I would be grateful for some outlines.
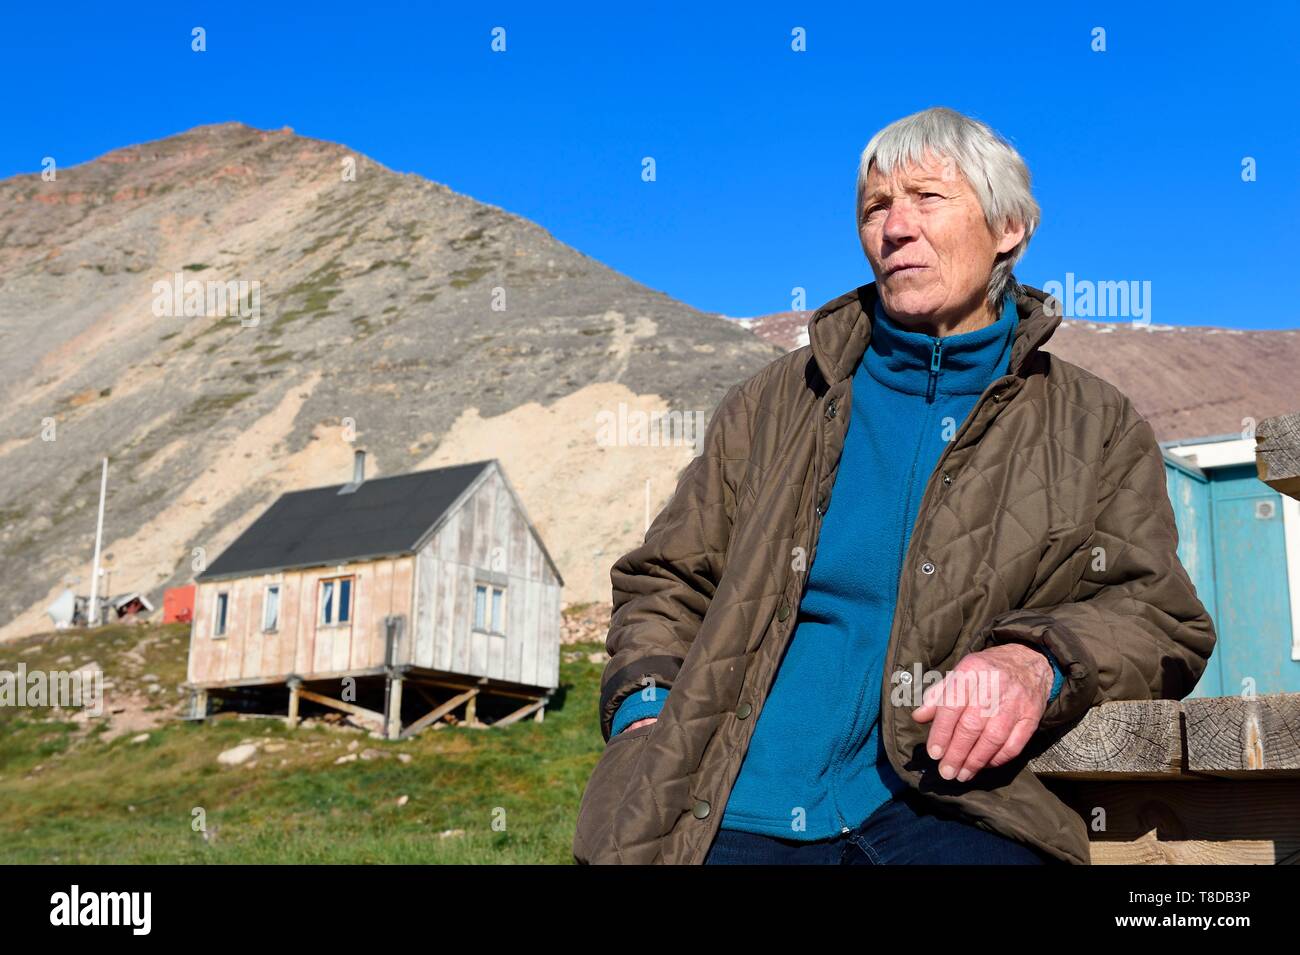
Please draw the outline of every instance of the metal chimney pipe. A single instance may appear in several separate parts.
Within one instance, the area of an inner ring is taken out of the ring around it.
[[[354,493],[362,484],[365,478],[365,451],[359,449],[354,452],[354,471],[352,481],[342,486],[337,493],[341,495]]]

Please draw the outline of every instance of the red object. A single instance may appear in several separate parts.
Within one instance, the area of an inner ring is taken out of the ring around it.
[[[192,584],[169,589],[164,593],[163,610],[163,623],[180,622],[190,622],[193,616],[195,585]]]

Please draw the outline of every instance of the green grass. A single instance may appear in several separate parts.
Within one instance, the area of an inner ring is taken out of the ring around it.
[[[467,268],[456,270],[450,273],[449,285],[458,289],[469,287],[491,271],[490,267],[480,266],[472,266]]]
[[[283,311],[274,323],[276,327],[283,326],[307,317],[318,317],[330,314],[329,307],[334,298],[341,294],[343,290],[337,287],[341,276],[341,265],[338,259],[333,260],[317,268],[303,280],[287,290],[285,298],[296,298],[302,302],[300,307]]]
[[[169,720],[143,743],[131,743],[132,732],[106,742],[101,732],[82,730],[66,711],[0,708],[0,859],[0,863],[354,863],[367,862],[500,863],[570,863],[573,828],[582,789],[604,745],[594,718],[602,665],[586,660],[599,643],[564,646],[577,659],[561,664],[561,690],[541,725],[528,720],[500,729],[443,728],[400,743],[376,740],[364,733],[309,727],[290,730],[280,721],[219,714],[201,724]],[[155,695],[167,712],[178,707],[188,648],[188,625],[163,627],[107,627],[93,633],[67,632],[0,645],[0,669],[72,669],[94,659],[121,690],[131,689],[145,673],[158,675],[165,691]],[[255,766],[221,767],[217,755],[249,738],[284,747],[279,753],[259,752]],[[354,740],[356,754],[371,748],[384,756],[335,765]],[[128,664],[122,655],[148,637],[143,663]],[[191,825],[197,808],[206,814],[207,839]],[[112,689],[106,691],[105,710],[114,705]],[[464,833],[440,839],[440,832],[457,829]]]

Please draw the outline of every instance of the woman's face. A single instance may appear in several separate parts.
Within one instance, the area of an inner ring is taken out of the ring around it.
[[[859,215],[860,240],[873,270],[885,312],[895,321],[933,333],[957,331],[974,317],[986,315],[985,296],[996,255],[1013,249],[1024,236],[1024,227],[1011,223],[1000,237],[991,232],[974,191],[952,161],[926,154],[926,163],[896,168],[890,176],[883,176],[875,166],[870,169]]]

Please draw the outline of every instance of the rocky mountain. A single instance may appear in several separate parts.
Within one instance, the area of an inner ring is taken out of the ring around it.
[[[1300,410],[1300,330],[1269,331],[1092,321],[1065,318],[1044,349],[1107,379],[1125,393],[1152,425],[1160,441],[1242,433],[1249,418],[1257,420]],[[807,326],[812,311],[774,313],[738,321],[760,338],[787,351],[808,344]]]
[[[565,577],[568,603],[609,599],[609,563],[637,541],[695,450],[689,428],[666,426],[669,412],[700,430],[726,388],[781,354],[740,326],[650,290],[553,238],[536,224],[417,176],[400,174],[336,144],[227,122],[113,152],[84,165],[0,181],[0,575],[0,639],[48,627],[42,610],[71,577],[88,592],[102,456],[111,459],[104,543],[109,590],[160,593],[165,586],[188,580],[282,491],[346,482],[354,448],[367,449],[371,477],[490,457],[500,458]]]

